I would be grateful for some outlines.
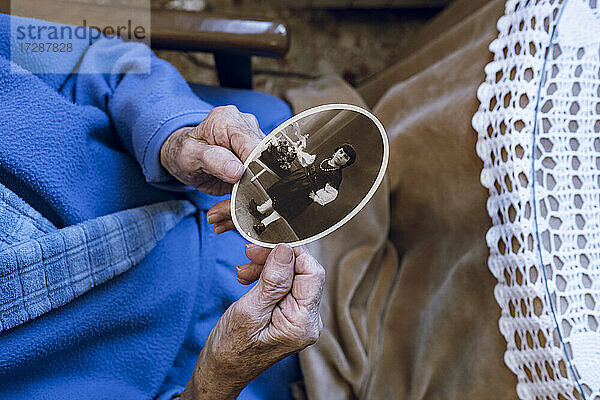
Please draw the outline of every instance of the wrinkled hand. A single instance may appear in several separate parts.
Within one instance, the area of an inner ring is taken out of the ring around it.
[[[238,280],[243,283],[250,283],[258,279],[257,283],[249,292],[228,308],[212,331],[200,355],[194,373],[181,397],[186,400],[213,399],[234,399],[247,384],[279,360],[316,342],[322,328],[319,308],[326,271],[304,248],[297,248],[293,251],[289,246],[280,244],[272,250],[256,246],[247,246],[246,253],[252,263],[238,267]]]
[[[222,195],[231,192],[232,184],[238,181],[243,173],[243,163],[264,137],[255,118],[252,114],[242,113],[234,106],[224,106],[214,108],[202,123],[195,127],[182,128],[171,134],[163,144],[160,157],[162,165],[177,179],[187,185],[192,186],[206,193],[214,195]]]

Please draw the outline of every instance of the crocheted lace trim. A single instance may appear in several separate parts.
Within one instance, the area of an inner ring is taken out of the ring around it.
[[[487,206],[493,225],[486,237],[490,250],[488,265],[498,282],[495,288],[495,297],[502,310],[499,327],[507,342],[505,363],[518,377],[517,392],[520,399],[600,399],[600,14],[598,0],[530,1],[509,0],[497,25],[500,34],[489,46],[495,58],[485,68],[486,80],[478,89],[479,109],[473,118],[473,126],[478,133],[477,153],[484,163],[480,181],[490,192]]]

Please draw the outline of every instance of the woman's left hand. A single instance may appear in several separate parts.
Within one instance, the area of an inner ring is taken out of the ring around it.
[[[245,275],[249,280],[259,280],[246,294],[228,308],[210,334],[197,362],[195,370],[181,398],[187,400],[215,399],[234,399],[247,384],[279,360],[316,342],[322,328],[319,308],[325,277],[325,269],[302,247],[292,248],[288,245],[279,244],[273,250],[257,247],[249,248],[256,267],[250,274]]]

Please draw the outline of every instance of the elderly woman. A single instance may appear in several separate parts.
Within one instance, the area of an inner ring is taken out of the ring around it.
[[[266,95],[196,89],[209,103],[198,98],[171,65],[151,55],[151,73],[139,73],[147,47],[102,37],[91,44],[74,42],[73,52],[52,57],[36,53],[31,64],[15,62],[10,53],[10,24],[41,23],[0,14],[0,244],[0,398],[5,399],[225,399],[291,399],[290,385],[300,378],[297,358],[291,356],[255,379],[277,362],[316,341],[321,327],[319,304],[325,271],[305,249],[279,245],[273,250],[246,246],[237,233],[230,232],[217,239],[205,220],[214,222],[217,198],[207,195],[224,195],[242,175],[242,163],[264,136],[258,125],[268,129],[289,117],[289,107]],[[162,227],[141,225],[146,211],[115,230],[119,235],[88,237],[88,233],[105,231],[127,211],[157,204],[185,204],[186,214],[152,247],[136,239]],[[59,63],[65,74],[32,73],[28,68],[47,65]],[[102,245],[119,242],[123,236],[132,239],[119,248]],[[106,260],[92,275],[86,268],[100,260]],[[124,253],[125,259],[112,270],[110,262]],[[235,103],[259,116],[241,112],[227,103]],[[257,282],[249,291],[234,278],[246,283]]]
[[[297,169],[285,177],[279,180],[267,189],[269,199],[259,206],[253,198],[250,202],[249,207],[250,213],[260,222],[252,227],[258,235],[262,234],[268,225],[282,217],[289,221],[297,217],[313,203],[323,206],[335,200],[337,196],[342,180],[342,170],[355,162],[356,152],[350,144],[345,144],[336,148],[331,156],[317,158],[316,162],[301,168]]]

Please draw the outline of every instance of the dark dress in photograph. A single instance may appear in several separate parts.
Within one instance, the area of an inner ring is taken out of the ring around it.
[[[325,187],[327,183],[338,191],[342,180],[342,169],[332,167],[326,162],[330,157],[323,158],[318,158],[310,165],[296,169],[292,173],[276,182],[272,186],[267,189],[267,193],[272,200],[273,204],[273,209],[279,213],[282,217],[289,221],[293,219],[303,212],[314,200],[309,197],[310,192],[316,192]]]

